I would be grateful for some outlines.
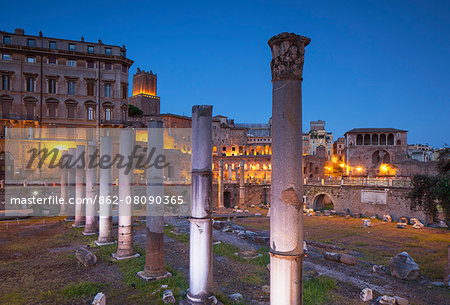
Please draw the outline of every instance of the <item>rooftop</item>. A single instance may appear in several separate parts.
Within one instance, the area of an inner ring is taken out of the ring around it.
[[[402,130],[393,128],[355,128],[351,130],[346,132],[345,134],[350,133],[362,133],[379,132],[407,132],[406,130]]]

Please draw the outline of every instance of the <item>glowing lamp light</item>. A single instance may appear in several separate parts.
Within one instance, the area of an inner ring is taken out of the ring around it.
[[[339,166],[342,168],[346,167],[345,166],[342,162]]]
[[[361,167],[357,167],[356,169],[359,173],[360,171],[361,173],[362,169]]]
[[[387,171],[388,169],[388,167],[387,166],[383,164],[383,166],[382,164],[380,168],[381,170],[382,171]]]

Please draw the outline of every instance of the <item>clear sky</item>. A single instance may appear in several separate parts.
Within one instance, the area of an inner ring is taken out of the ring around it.
[[[135,61],[130,72],[130,82],[137,67],[146,70],[152,70],[158,74],[158,94],[161,98],[161,111],[189,115],[193,104],[214,104],[214,114],[222,114],[232,118],[237,122],[267,122],[271,115],[270,49],[267,44],[269,38],[281,32],[293,32],[309,37],[313,40],[306,50],[303,80],[303,129],[309,129],[309,120],[326,120],[326,128],[334,133],[335,138],[356,127],[390,127],[408,130],[408,143],[428,143],[439,148],[450,140],[450,1],[362,1],[204,1],[79,1],[2,1],[0,29],[10,31],[17,27],[24,28],[26,33],[37,35],[42,29],[44,36],[73,39],[84,36],[87,41],[97,41],[99,37],[106,44],[126,45],[128,57]]]

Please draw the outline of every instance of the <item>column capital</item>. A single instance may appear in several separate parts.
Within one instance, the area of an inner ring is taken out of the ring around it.
[[[268,42],[272,52],[271,70],[272,76],[272,80],[295,79],[302,80],[305,47],[310,43],[311,39],[297,34],[284,32],[271,38]]]

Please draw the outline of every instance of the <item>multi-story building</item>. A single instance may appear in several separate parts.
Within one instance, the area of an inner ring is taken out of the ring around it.
[[[343,137],[339,137],[333,144],[333,160],[334,162],[339,164],[344,163],[346,162],[345,157],[345,138]]]
[[[381,175],[384,173],[392,175],[396,172],[395,168],[388,166],[388,163],[392,165],[407,160],[407,131],[391,128],[355,128],[345,133],[346,145],[347,174],[376,175]]]
[[[421,162],[436,161],[435,156],[435,149],[432,147],[428,145],[418,144],[414,144],[412,145],[408,145],[408,157],[411,159],[416,160]]]
[[[316,155],[318,147],[324,147],[326,152],[326,158],[329,162],[332,158],[333,154],[333,136],[332,132],[327,132],[325,129],[325,121],[321,120],[316,121],[310,121],[310,131],[302,134],[303,142],[303,155]]]
[[[46,37],[40,32],[38,36],[26,35],[23,29],[16,29],[14,33],[0,32],[0,74],[1,78],[0,97],[0,118],[2,127],[11,125],[18,126],[27,126],[88,127],[100,125],[117,125],[124,124],[127,120],[128,98],[128,70],[134,62],[126,57],[126,48],[102,43],[101,40],[95,43],[85,41],[83,36],[80,41]]]
[[[126,57],[126,48],[102,43],[100,39],[97,43],[85,41],[82,36],[80,41],[46,37],[41,32],[37,35],[26,35],[23,29],[16,29],[14,33],[0,31],[0,137],[4,138],[7,128],[12,127],[29,128],[29,135],[33,134],[33,127],[42,127],[40,138],[53,137],[54,128],[46,127],[66,127],[66,137],[74,136],[74,127],[121,126],[128,124],[128,70],[134,62]],[[4,178],[5,171],[12,171],[12,166],[8,165],[9,156],[4,150],[4,141],[0,141],[0,179]]]

